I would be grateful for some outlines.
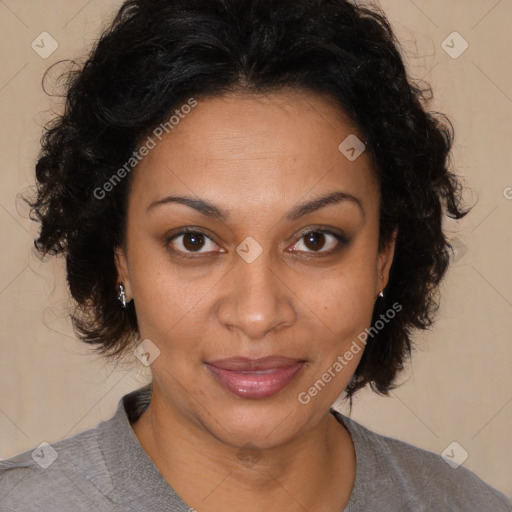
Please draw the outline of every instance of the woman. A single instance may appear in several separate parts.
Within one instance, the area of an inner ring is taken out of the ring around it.
[[[383,14],[340,0],[130,0],[124,4],[111,27],[104,33],[83,68],[69,75],[66,110],[46,132],[37,168],[38,194],[31,207],[42,228],[35,244],[42,253],[65,253],[70,290],[77,304],[73,322],[82,339],[113,360],[133,353],[152,369],[152,384],[123,397],[112,420],[51,446],[44,445],[2,463],[3,510],[294,511],[512,510],[507,499],[464,468],[451,469],[439,456],[371,432],[330,408],[342,392],[348,400],[366,384],[386,395],[409,354],[413,330],[430,327],[436,308],[438,287],[448,267],[450,247],[442,232],[443,214],[462,219],[460,184],[447,167],[452,140],[449,121],[424,111],[425,91],[409,82],[391,29]]]

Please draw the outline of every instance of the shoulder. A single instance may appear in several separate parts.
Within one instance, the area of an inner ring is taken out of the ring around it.
[[[438,510],[457,512],[472,510],[493,510],[493,512],[512,512],[512,503],[504,495],[481,480],[477,475],[460,465],[450,464],[439,455],[402,441],[373,432],[347,417],[339,415],[351,434],[355,446],[357,459],[356,480],[359,491],[370,492],[385,502],[387,497],[390,504],[402,506],[404,511],[412,508],[417,511]]]
[[[95,495],[107,495],[112,489],[109,473],[104,461],[99,443],[99,437],[102,424],[97,427],[80,433],[72,437],[51,444],[45,443],[0,462],[0,511],[5,512],[22,510],[27,512],[44,510],[48,512],[56,511],[73,510],[78,512],[95,509]]]

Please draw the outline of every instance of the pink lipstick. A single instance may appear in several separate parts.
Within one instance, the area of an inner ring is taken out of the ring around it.
[[[254,359],[239,357],[218,360],[205,363],[208,370],[225,389],[242,398],[259,399],[265,398],[275,395],[284,388],[293,380],[304,364],[303,360],[279,356],[270,356],[258,359]]]

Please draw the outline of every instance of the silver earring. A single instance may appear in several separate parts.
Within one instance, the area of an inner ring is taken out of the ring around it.
[[[383,291],[382,289],[378,296],[382,298],[384,297]],[[383,281],[383,276],[381,273],[381,278]]]
[[[117,298],[123,308],[126,308],[126,298],[124,286],[122,283],[120,283],[118,289],[118,296]]]

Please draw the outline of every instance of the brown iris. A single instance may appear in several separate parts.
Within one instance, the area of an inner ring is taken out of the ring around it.
[[[309,249],[316,250],[322,247],[325,243],[325,237],[324,233],[316,231],[317,232],[311,232],[304,236],[305,244]]]
[[[195,251],[202,248],[203,244],[204,246],[205,238],[203,234],[197,233],[187,233],[183,235],[183,245],[187,250],[191,251]]]

